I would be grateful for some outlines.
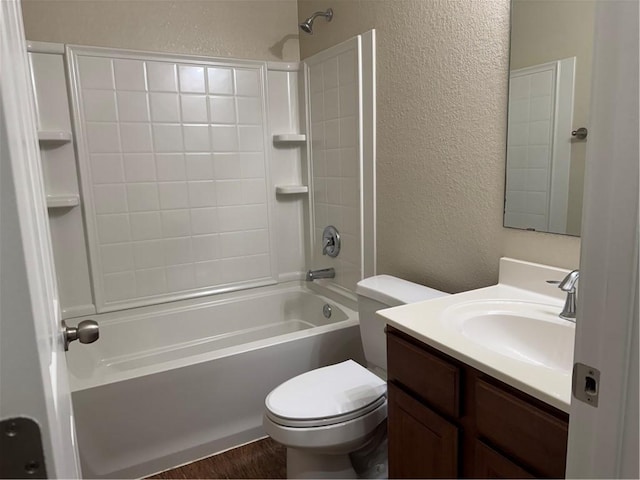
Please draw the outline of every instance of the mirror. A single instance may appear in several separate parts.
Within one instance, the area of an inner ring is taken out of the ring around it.
[[[504,226],[522,229],[580,236],[581,224],[584,169],[587,140],[578,129],[588,128],[595,1],[553,0],[512,0],[509,99]]]

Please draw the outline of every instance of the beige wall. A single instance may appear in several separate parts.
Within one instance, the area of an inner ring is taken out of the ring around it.
[[[511,69],[517,69],[575,56],[576,61],[573,126],[576,128],[588,125],[590,98],[595,6],[595,1],[582,0],[578,3],[574,0],[513,0],[511,51]],[[586,146],[586,141],[574,141],[572,145],[567,226],[567,232],[576,235],[580,234]]]
[[[336,16],[330,24],[319,18],[314,27],[314,36],[300,36],[301,59],[373,27],[377,28],[377,98],[378,272],[394,274],[452,292],[489,285],[497,280],[498,258],[503,255],[566,267],[578,266],[580,239],[502,228],[504,185],[509,27],[509,0],[332,0],[331,4],[316,0],[298,0],[299,20],[303,19],[313,11],[333,7]]]
[[[148,0],[22,0],[26,38],[32,40],[191,54],[269,60],[299,60],[296,0],[184,0],[178,1]]]
[[[312,36],[302,35],[299,49],[303,58],[373,27],[377,28],[378,184],[378,269],[452,292],[491,284],[497,280],[498,258],[503,255],[568,267],[578,265],[579,239],[502,228],[509,30],[509,0],[331,0],[331,5],[317,0],[298,0],[298,19],[332,5],[336,17],[330,25],[318,18]],[[298,58],[295,0],[109,1],[22,0],[27,38],[35,40],[221,56],[289,60]]]

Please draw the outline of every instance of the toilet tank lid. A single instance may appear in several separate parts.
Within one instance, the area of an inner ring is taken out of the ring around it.
[[[364,279],[358,282],[356,289],[356,294],[372,299],[376,300],[386,305],[395,306],[423,301],[449,295],[450,294],[431,288],[388,275],[379,275]]]

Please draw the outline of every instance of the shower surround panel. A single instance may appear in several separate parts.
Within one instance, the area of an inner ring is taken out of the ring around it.
[[[313,231],[313,265],[317,268],[333,267],[336,271],[335,284],[355,293],[356,283],[363,278],[362,215],[362,147],[361,69],[361,37],[359,36],[326,50],[305,60],[308,69],[309,89],[309,108],[310,112],[314,226]],[[335,226],[341,234],[341,252],[337,258],[322,255],[322,230],[329,225]]]
[[[269,185],[269,163],[265,98],[266,67],[264,63],[248,61],[210,62],[200,58],[70,46],[69,51],[73,100],[78,138],[78,155],[94,292],[98,313],[236,289],[275,283],[276,277]]]

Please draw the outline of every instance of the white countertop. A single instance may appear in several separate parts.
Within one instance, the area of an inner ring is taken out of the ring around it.
[[[487,348],[456,331],[443,320],[443,313],[449,307],[475,301],[515,301],[541,305],[554,308],[560,313],[564,304],[563,295],[557,288],[544,283],[543,279],[561,279],[569,271],[508,259],[501,259],[500,283],[498,285],[425,301],[382,310],[376,313],[385,319],[389,325],[481,371],[565,412],[569,413],[571,394],[571,372],[547,367],[511,358]],[[520,288],[513,284],[529,287],[533,284],[536,291]],[[573,344],[567,354],[573,357]],[[567,322],[574,328],[572,323],[558,318],[558,322]]]

